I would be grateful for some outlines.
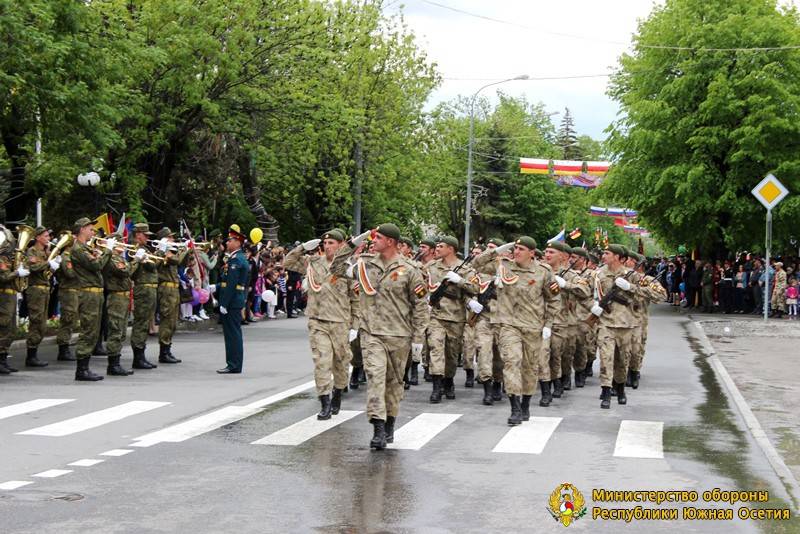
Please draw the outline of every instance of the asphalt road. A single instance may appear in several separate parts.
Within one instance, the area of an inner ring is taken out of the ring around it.
[[[244,375],[219,376],[213,371],[224,364],[222,337],[213,331],[179,334],[172,349],[185,363],[92,384],[72,382],[73,365],[53,362],[49,368],[0,377],[0,520],[0,532],[39,533],[131,532],[546,532],[563,529],[546,510],[550,494],[560,483],[572,483],[585,497],[587,514],[568,527],[573,530],[664,532],[678,528],[683,532],[797,532],[797,521],[626,521],[593,519],[593,508],[660,508],[656,503],[594,501],[592,490],[767,490],[771,497],[765,508],[787,508],[789,497],[745,427],[694,339],[687,319],[656,306],[650,325],[650,339],[641,388],[628,394],[628,405],[599,410],[597,370],[584,389],[571,391],[549,408],[532,408],[533,420],[510,432],[507,400],[490,407],[481,406],[482,388],[464,389],[461,369],[457,377],[457,400],[429,405],[429,383],[410,390],[400,409],[396,448],[376,453],[368,448],[371,429],[364,414],[364,387],[346,394],[341,413],[326,427],[313,420],[318,404],[310,385],[312,366],[303,319],[261,323],[245,327],[246,355]],[[733,508],[734,518],[740,505],[698,502],[663,504],[661,508],[712,508]],[[43,355],[54,361],[55,348]]]

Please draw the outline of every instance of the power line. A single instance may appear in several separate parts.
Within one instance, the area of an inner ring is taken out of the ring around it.
[[[491,17],[457,8],[431,0],[420,0],[424,3],[468,16],[496,23],[534,31],[539,33],[562,37],[626,46],[631,43],[604,39],[592,36],[549,31],[540,27],[530,26],[511,21]],[[709,52],[729,52],[752,51],[758,52],[800,49],[800,45],[795,45],[772,47],[744,47],[722,48],[712,48],[666,45],[653,45],[640,44],[636,46],[640,48],[682,51]]]
[[[537,81],[560,80],[578,79],[593,78],[608,77],[612,75],[611,73],[607,73],[603,74],[572,75],[562,76],[531,77],[524,80],[517,80],[520,81]],[[441,79],[448,81],[495,81],[500,78],[471,78],[449,77],[444,77]]]

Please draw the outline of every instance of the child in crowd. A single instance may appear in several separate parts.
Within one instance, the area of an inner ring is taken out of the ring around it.
[[[798,282],[796,278],[790,278],[788,286],[786,290],[786,302],[788,309],[788,314],[790,319],[796,319],[798,310],[798,295],[800,291],[798,291]]]

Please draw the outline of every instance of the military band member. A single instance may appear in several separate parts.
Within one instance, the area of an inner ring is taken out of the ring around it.
[[[133,351],[133,369],[149,370],[158,366],[146,359],[146,345],[151,321],[154,319],[157,305],[158,281],[158,275],[157,260],[145,260],[147,254],[152,254],[152,249],[148,246],[148,242],[153,235],[150,231],[148,223],[141,222],[134,225],[133,230],[133,244],[137,246],[135,254],[136,262],[131,276],[133,283],[133,318],[130,343]]]
[[[132,265],[125,259],[125,249],[123,245],[121,232],[110,234],[106,243],[111,251],[111,256],[103,269],[103,274],[106,291],[106,306],[108,318],[108,332],[107,345],[108,357],[107,376],[127,376],[133,374],[133,371],[124,369],[120,364],[121,354],[121,349],[127,333],[128,315],[130,298]]]
[[[645,354],[648,333],[649,319],[649,304],[661,302],[666,299],[666,291],[659,281],[655,278],[646,274],[646,258],[638,253],[632,253],[625,266],[636,270],[641,277],[639,284],[639,293],[634,299],[633,310],[638,319],[638,324],[634,331],[631,357],[628,370],[626,385],[634,389],[638,389],[643,361]]]
[[[17,372],[16,368],[10,366],[8,362],[8,352],[14,337],[14,322],[17,311],[17,292],[16,285],[18,279],[28,277],[31,272],[23,265],[15,266],[15,247],[16,241],[11,231],[4,227],[0,227],[5,236],[5,240],[0,247],[0,375]]]
[[[500,353],[504,364],[503,377],[512,410],[507,423],[513,427],[530,418],[529,407],[530,399],[535,392],[537,380],[537,364],[543,340],[549,339],[552,331],[552,310],[558,301],[560,288],[553,277],[551,269],[535,260],[536,241],[531,237],[523,236],[515,241],[487,251],[474,260],[474,266],[480,272],[496,275],[497,302],[491,321],[499,327]],[[514,252],[513,260],[506,258],[505,253],[513,248]]]
[[[593,271],[589,267],[589,255],[585,249],[574,246],[571,250],[572,256],[573,268],[586,283],[590,291],[589,295],[584,298],[576,298],[576,309],[577,331],[573,364],[576,388],[584,388],[585,382],[587,361],[589,361],[589,352],[593,353],[596,348],[595,335],[595,328],[590,326],[585,320],[591,315],[591,309],[594,303]]]
[[[158,265],[158,307],[160,319],[159,326],[159,342],[160,348],[159,363],[176,364],[182,361],[174,356],[171,351],[172,339],[177,326],[180,304],[178,266],[184,263],[188,254],[188,247],[177,247],[174,238],[174,234],[168,227],[164,227],[157,233],[156,237],[159,242],[156,254],[164,258]]]
[[[217,293],[225,342],[226,362],[226,367],[218,370],[218,374],[238,374],[242,372],[243,366],[243,340],[241,330],[241,318],[246,299],[246,294],[245,290],[249,280],[250,272],[250,266],[242,247],[246,239],[244,235],[234,229],[230,229],[226,247],[228,258],[223,267],[219,283],[213,287],[212,292]]]
[[[58,282],[59,318],[59,325],[56,336],[56,340],[58,347],[57,361],[75,361],[76,359],[71,350],[70,345],[73,332],[77,329],[79,302],[79,283],[75,273],[73,265],[71,248],[66,248],[61,252],[59,266],[55,274]]]
[[[50,290],[50,279],[53,273],[59,266],[59,260],[48,261],[50,238],[50,232],[45,228],[39,225],[34,232],[34,242],[25,253],[30,274],[26,291],[29,319],[28,333],[26,343],[27,348],[26,367],[46,367],[49,363],[39,360],[37,354],[39,345],[44,337],[47,325]]]
[[[374,234],[373,246],[374,254],[362,254],[355,265],[354,274],[359,283],[360,338],[367,378],[367,415],[374,429],[370,447],[379,450],[384,449],[387,443],[393,442],[395,421],[403,395],[403,373],[410,348],[417,354],[422,352],[425,323],[426,301],[426,285],[420,272],[399,254],[397,246],[401,233],[396,225],[387,223],[378,227]],[[365,232],[342,245],[335,257],[330,270],[334,276],[345,276],[348,269],[347,259],[363,244],[371,232]]]

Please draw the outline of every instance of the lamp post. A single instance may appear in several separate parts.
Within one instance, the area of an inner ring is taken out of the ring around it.
[[[470,249],[470,228],[472,204],[472,168],[474,135],[474,105],[477,97],[481,91],[491,86],[497,85],[511,81],[524,80],[530,79],[528,75],[521,75],[516,77],[490,83],[483,86],[476,91],[472,96],[470,100],[470,117],[469,132],[468,155],[467,183],[466,198],[465,221],[464,246],[464,257],[468,257]]]

